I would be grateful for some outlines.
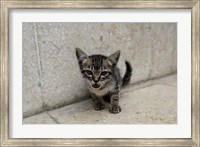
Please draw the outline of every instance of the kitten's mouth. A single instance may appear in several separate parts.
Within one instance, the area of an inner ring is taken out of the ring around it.
[[[92,87],[96,89],[99,88],[100,88],[101,85],[97,84],[92,84]]]

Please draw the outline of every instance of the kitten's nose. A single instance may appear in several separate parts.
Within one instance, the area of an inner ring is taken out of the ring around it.
[[[99,81],[99,77],[95,75],[94,75],[93,79],[94,83],[98,83]]]
[[[99,83],[97,82],[99,81],[94,79],[94,83]]]

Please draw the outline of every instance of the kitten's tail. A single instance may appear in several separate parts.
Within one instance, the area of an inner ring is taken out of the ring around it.
[[[130,82],[132,74],[132,68],[131,64],[127,61],[125,61],[126,67],[126,71],[124,77],[123,76],[122,86],[124,86],[128,84]]]

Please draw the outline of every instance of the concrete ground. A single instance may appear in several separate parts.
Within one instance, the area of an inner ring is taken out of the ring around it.
[[[88,99],[81,102],[69,105],[50,111],[48,111],[23,119],[23,124],[173,124],[177,123],[177,75],[170,75],[170,76],[139,83],[134,85],[130,85],[121,91],[121,95],[120,104],[122,111],[118,114],[113,114],[109,113],[109,106],[107,103],[105,109],[101,111],[95,111],[93,108],[91,99]]]

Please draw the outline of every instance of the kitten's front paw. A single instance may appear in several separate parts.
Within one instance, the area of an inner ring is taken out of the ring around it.
[[[98,111],[105,109],[104,108],[104,104],[100,103],[96,103],[94,106],[95,110]]]
[[[110,110],[111,113],[116,114],[120,112],[121,112],[121,110],[120,106],[115,105],[111,107]]]

